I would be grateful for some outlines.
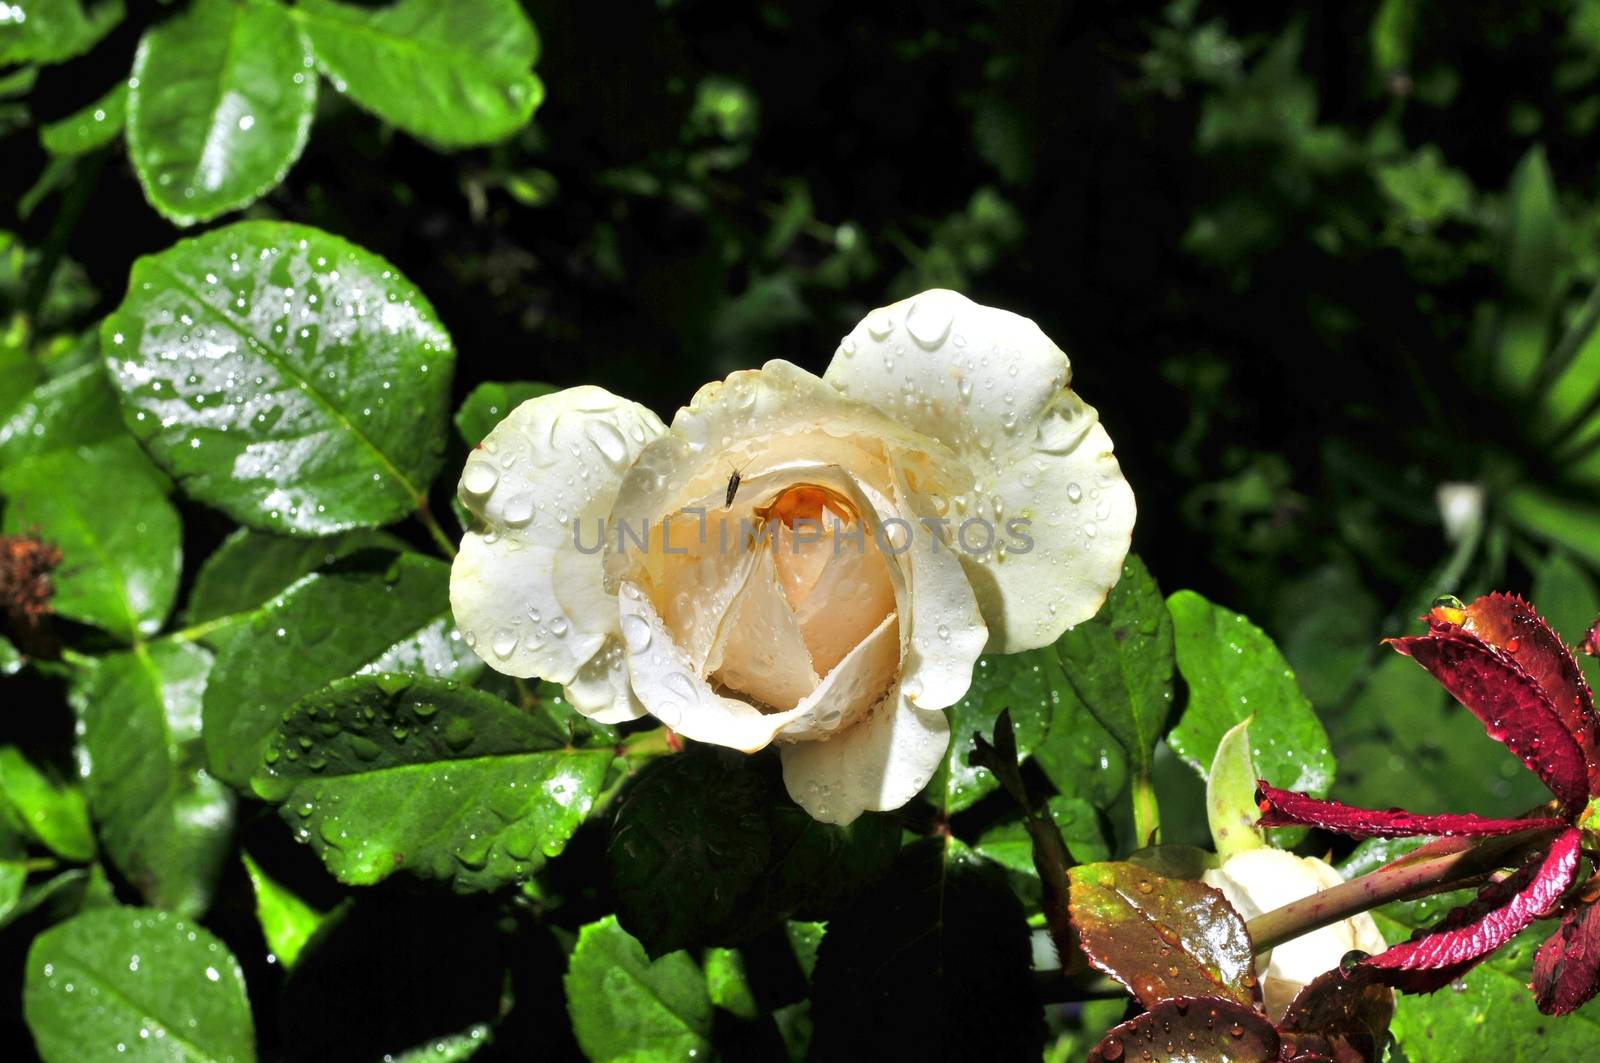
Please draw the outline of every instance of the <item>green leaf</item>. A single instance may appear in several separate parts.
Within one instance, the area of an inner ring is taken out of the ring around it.
[[[942,837],[918,841],[903,849],[890,873],[832,920],[819,950],[813,977],[812,1015],[815,1023],[810,1059],[1038,1059],[1044,1038],[1043,1016],[1031,982],[1029,931],[1022,911],[998,867],[970,854],[957,840]]]
[[[20,672],[26,664],[26,658],[10,640],[0,635],[0,677],[10,676]]]
[[[4,926],[17,914],[23,898],[28,873],[26,848],[23,838],[4,818],[0,818],[0,927]]]
[[[1550,1060],[1576,1060],[1589,1058],[1600,1039],[1600,1009],[1592,1003],[1571,1014],[1554,1018],[1540,1014],[1528,989],[1534,953],[1554,924],[1542,923],[1528,930],[1450,987],[1429,995],[1397,994],[1396,1013],[1390,1029],[1411,1063],[1479,1063],[1490,1059],[1500,1063],[1543,1063]],[[1408,938],[1410,930],[1379,917],[1380,927],[1392,941]]]
[[[28,953],[23,1005],[28,1026],[45,1063],[65,1063],[114,1058],[250,1063],[255,1059],[254,1028],[240,965],[225,945],[205,929],[162,912],[136,908],[113,908],[87,912],[38,935]]]
[[[473,447],[486,437],[491,429],[522,403],[536,397],[552,393],[558,389],[538,382],[485,382],[475,387],[454,415],[454,422],[462,440]]]
[[[128,296],[102,327],[102,344],[133,429],[190,496],[262,530],[311,535],[389,523],[420,507],[440,463],[454,351],[430,304],[387,263],[336,237],[308,227],[273,222],[243,222],[202,235],[134,263]]]
[[[1083,799],[1056,795],[1047,800],[1047,808],[1052,819],[1060,830],[1072,859],[1082,864],[1108,860],[1112,853],[1095,807]],[[1025,899],[1037,907],[1039,901],[1038,874],[1033,855],[1033,844],[1025,824],[1019,820],[1009,820],[985,832],[974,846],[974,851],[1027,880],[1031,880]]]
[[[1600,566],[1600,506],[1589,500],[1563,497],[1535,484],[1520,484],[1507,490],[1499,499],[1500,508],[1510,521],[1538,541],[1561,547],[1591,565]]]
[[[401,869],[452,884],[459,891],[494,889],[525,878],[548,857],[557,856],[594,804],[614,755],[612,749],[572,749],[565,739],[502,700],[450,681],[387,674],[344,679],[301,700],[284,718],[266,748],[254,788],[262,798],[281,805],[281,813],[301,841],[309,842],[340,882],[370,886]]]
[[[144,455],[122,421],[120,403],[99,359],[47,380],[31,391],[0,424],[0,465],[10,465],[40,454],[114,442],[122,446],[130,464],[143,464],[147,476],[165,492],[169,488],[165,478]]]
[[[642,946],[619,925],[615,917],[609,916],[581,928],[564,980],[568,1010],[575,1034],[586,1057],[593,1062],[683,1059],[709,1055],[713,1007],[703,973],[686,952],[674,952],[650,962]]]
[[[1496,383],[1510,395],[1523,396],[1537,377],[1546,357],[1553,307],[1564,291],[1570,261],[1556,189],[1542,147],[1535,146],[1519,161],[1506,196],[1506,215],[1501,234],[1501,271],[1509,299],[1501,309],[1494,345],[1494,374]]]
[[[1026,758],[1043,739],[1063,690],[1071,694],[1054,654],[1048,648],[1015,654],[983,656],[978,660],[967,695],[947,710],[951,734],[950,747],[940,772],[936,774],[927,792],[950,815],[969,807],[1000,785],[992,772],[970,765],[969,757],[975,747],[973,737],[978,731],[991,738],[995,721],[1003,710],[1011,708],[1019,757]]]
[[[1206,779],[1206,800],[1208,824],[1216,853],[1222,859],[1246,850],[1263,847],[1266,843],[1262,830],[1256,826],[1260,811],[1254,796],[1259,778],[1251,752],[1249,729],[1250,723],[1247,719],[1227,731],[1219,743]]]
[[[449,565],[423,555],[382,553],[357,555],[329,571],[305,577],[266,604],[221,649],[205,693],[204,713],[207,762],[214,775],[243,790],[259,765],[262,745],[291,705],[332,681],[358,673],[407,672],[439,676],[472,676],[483,666],[455,631],[448,603]]]
[[[152,905],[190,915],[202,915],[208,908],[231,846],[235,802],[231,793],[201,768],[200,703],[211,662],[210,653],[191,645],[162,640],[100,659],[75,684],[70,695],[81,726],[80,755],[89,767],[85,783],[90,810],[99,827],[101,842],[111,861]]]
[[[1056,645],[1067,678],[1081,702],[1123,746],[1138,774],[1148,777],[1154,748],[1165,730],[1173,695],[1173,625],[1157,584],[1137,555],[1128,555],[1120,579],[1097,616],[1065,633]]]
[[[123,0],[98,0],[85,10],[82,0],[13,0],[8,6],[13,13],[0,26],[0,67],[25,61],[47,65],[63,62],[87,52],[124,18]]]
[[[121,134],[126,122],[128,94],[127,81],[121,81],[100,98],[64,118],[39,126],[39,136],[42,146],[54,156],[71,156],[84,154],[109,144]]]
[[[477,1024],[463,1032],[432,1039],[426,1044],[410,1050],[390,1056],[394,1063],[454,1063],[471,1058],[483,1046],[493,1041],[489,1024]]]
[[[744,959],[738,950],[723,948],[706,949],[704,958],[706,982],[711,1000],[714,1005],[742,1019],[753,1020],[759,1016],[760,1008],[755,998]]]
[[[0,796],[15,811],[22,826],[31,836],[65,859],[81,863],[93,859],[95,844],[84,795],[76,786],[61,782],[53,774],[35,765],[15,746],[0,747]]]
[[[291,538],[239,528],[202,563],[188,600],[185,619],[189,625],[204,625],[216,632],[233,632],[248,616],[303,577],[364,549],[402,550],[405,544],[387,533],[359,530],[318,539]],[[208,641],[217,646],[220,635],[208,631]]]
[[[269,949],[286,970],[292,969],[307,941],[328,918],[330,914],[317,911],[265,873],[248,853],[243,853],[242,859],[255,894],[257,918]]]
[[[0,334],[0,417],[6,417],[23,402],[39,381],[40,375],[38,364],[25,348],[22,338],[15,339]],[[0,292],[0,299],[4,296],[5,292]]]
[[[401,0],[376,10],[324,0],[302,0],[292,12],[313,43],[317,64],[339,90],[387,122],[444,148],[467,147],[501,140],[525,125],[543,98],[545,88],[531,70],[539,51],[538,36],[516,0],[454,0],[446,5],[427,0]]]
[[[316,86],[311,48],[283,6],[265,0],[196,0],[185,12],[146,31],[135,56],[126,108],[129,155],[147,199],[158,211],[179,225],[190,225],[248,205],[279,183],[303,150],[315,108]]]
[[[821,910],[880,875],[894,859],[900,832],[892,817],[866,814],[845,828],[819,823],[794,805],[771,766],[744,755],[710,747],[698,747],[689,752],[659,760],[647,767],[619,805],[613,823],[608,856],[623,927],[637,936],[652,957],[689,946],[744,942],[802,909]]]
[[[1054,706],[1045,736],[1034,749],[1032,759],[1061,794],[1081,798],[1102,809],[1111,807],[1128,786],[1128,756],[1119,741],[1096,720],[1063,678],[1053,689]]]
[[[62,562],[54,577],[54,609],[63,617],[93,624],[129,642],[158,632],[173,603],[181,564],[180,525],[177,513],[151,479],[139,455],[114,445],[57,451],[37,456],[0,471],[0,491],[6,495],[5,534],[18,535],[34,532],[61,550]]]
[[[1325,796],[1334,778],[1334,761],[1325,731],[1272,640],[1241,615],[1214,604],[1192,591],[1179,591],[1167,600],[1174,622],[1177,665],[1190,689],[1187,704],[1167,739],[1175,752],[1204,778],[1224,734],[1239,722],[1253,718],[1249,733],[1256,766],[1266,780],[1277,787]]]

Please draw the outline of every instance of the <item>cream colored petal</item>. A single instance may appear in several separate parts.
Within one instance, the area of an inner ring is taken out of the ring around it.
[[[881,622],[883,616],[896,610],[895,584],[889,573],[890,563],[879,549],[875,539],[863,533],[859,550],[853,537],[839,540],[837,549],[828,543],[826,564],[796,610],[799,626],[820,672],[827,674]]]
[[[620,634],[608,635],[604,644],[578,671],[575,677],[564,689],[566,700],[582,714],[601,723],[618,724],[648,715],[646,709],[633,692],[627,668],[626,657]]]
[[[620,632],[614,595],[605,592],[600,552],[584,553],[577,544],[595,547],[600,523],[613,505],[624,472],[643,447],[665,431],[659,420],[646,409],[594,387],[579,387],[532,399],[511,412],[469,456],[457,492],[478,523],[464,537],[451,574],[451,602],[457,624],[470,645],[492,667],[512,676],[541,678],[582,687],[574,704],[618,716],[630,702],[615,692],[606,705],[590,675],[580,682],[580,671]],[[574,541],[574,520],[582,537]]]
[[[816,820],[844,825],[854,821],[863,811],[896,809],[904,805],[926,785],[949,749],[949,725],[943,713],[920,710],[894,693],[858,723],[828,740],[798,742],[781,746],[784,780],[790,796]]]
[[[936,438],[969,465],[977,481],[971,491],[943,499],[960,545],[961,525],[970,520],[965,542],[982,547],[984,525],[993,530],[996,550],[961,556],[989,629],[989,652],[1013,652],[1052,643],[1065,629],[1094,615],[1118,577],[1130,542],[1136,507],[1096,413],[1071,392],[1069,360],[1032,321],[1009,312],[983,306],[951,291],[933,290],[870,313],[842,343],[824,377],[848,397],[874,405],[918,433]],[[931,500],[939,493],[937,486],[912,484]]]
[[[798,623],[776,574],[773,549],[757,550],[754,568],[729,612],[713,678],[735,691],[779,710],[792,709],[816,689],[819,681]]]
[[[676,642],[685,649],[698,675],[714,670],[710,663],[714,649],[726,636],[736,600],[749,581],[760,554],[739,548],[739,524],[725,515],[703,509],[695,513],[678,513],[667,524],[670,541],[685,554],[660,557],[654,566],[659,575],[652,587],[652,596]]]
[[[938,535],[939,525],[931,522],[934,513],[908,489],[903,475],[896,468],[896,498],[903,518],[913,523],[918,532],[910,537],[902,561],[906,568],[910,611],[910,643],[901,684],[905,697],[920,709],[940,710],[960,700],[968,690],[975,664],[984,651],[989,634],[970,580],[958,554]]]
[[[817,377],[784,361],[771,361],[759,370],[742,371],[703,387],[675,417],[670,431],[645,448],[624,478],[612,516],[633,526],[691,506],[723,507],[730,475],[737,469],[743,478],[732,511],[748,506],[747,493],[765,473],[789,465],[837,466],[882,495],[892,490],[885,453],[902,456],[920,470],[928,489],[955,494],[969,490],[973,482],[968,466],[939,441],[908,428],[870,406],[849,399]],[[637,560],[623,551],[608,550],[605,567],[609,587],[637,573]]]
[[[787,742],[823,739],[853,725],[894,690],[900,668],[901,650],[897,615],[891,612],[832,669],[813,692],[796,706],[798,712],[779,732],[778,741]]]
[[[765,714],[746,702],[717,694],[708,682],[697,674],[686,652],[676,644],[649,597],[634,583],[624,582],[619,595],[622,628],[632,688],[649,713],[684,736],[694,740],[753,752],[769,744],[779,729],[797,715],[797,710]]]

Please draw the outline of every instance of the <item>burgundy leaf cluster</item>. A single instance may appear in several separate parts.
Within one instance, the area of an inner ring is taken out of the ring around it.
[[[1365,962],[1391,985],[1413,992],[1432,992],[1461,976],[1538,919],[1560,915],[1562,924],[1537,953],[1532,986],[1540,1011],[1560,1015],[1581,1006],[1600,990],[1600,907],[1593,905],[1600,879],[1590,879],[1596,854],[1589,822],[1590,804],[1600,791],[1600,723],[1589,688],[1570,650],[1530,605],[1514,595],[1492,594],[1465,605],[1454,599],[1440,599],[1427,617],[1428,634],[1390,640],[1390,644],[1422,665],[1549,788],[1555,800],[1535,813],[1511,819],[1492,819],[1471,814],[1419,815],[1399,809],[1365,810],[1259,784],[1262,826],[1308,825],[1356,837],[1549,835],[1548,845],[1502,876],[1491,877],[1471,902],[1452,911],[1437,924]]]

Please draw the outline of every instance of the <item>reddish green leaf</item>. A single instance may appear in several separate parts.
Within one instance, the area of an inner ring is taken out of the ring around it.
[[[1129,988],[1145,1007],[1177,997],[1224,997],[1250,1006],[1259,995],[1253,968],[1253,950],[1245,923],[1218,891],[1199,882],[1169,878],[1132,863],[1110,862],[1078,866],[1070,870],[1070,913],[1090,962]]]
[[[1588,796],[1588,771],[1579,745],[1559,715],[1548,693],[1515,660],[1469,633],[1440,626],[1432,634],[1390,640],[1397,650],[1420,662],[1457,700],[1482,721],[1491,737],[1503,743],[1530,768],[1568,810],[1584,806]]]
[[[1548,913],[1574,879],[1581,854],[1581,831],[1570,829],[1558,836],[1541,862],[1527,864],[1513,876],[1481,891],[1477,900],[1448,914],[1439,926],[1407,942],[1395,946],[1368,961],[1374,967],[1397,971],[1439,970],[1479,959],[1506,943],[1529,924]]]
[[[1089,1063],[1116,1063],[1152,1060],[1182,1060],[1191,1063],[1266,1063],[1279,1059],[1280,1043],[1278,1033],[1259,1011],[1224,998],[1179,998],[1155,1004],[1149,1011],[1111,1029],[1088,1056]]]
[[[1535,957],[1532,986],[1540,1010],[1546,1014],[1564,1015],[1583,1005],[1600,991],[1600,906],[1591,904],[1565,912],[1559,930],[1542,944]]]
[[[1343,1061],[1381,1061],[1388,1040],[1387,1032],[1395,1010],[1394,992],[1367,966],[1357,966],[1349,972],[1336,968],[1318,977],[1296,995],[1278,1025],[1279,1032],[1294,1049],[1296,1060],[1315,1054]]]
[[[1549,695],[1556,711],[1584,753],[1591,792],[1600,793],[1600,719],[1595,713],[1592,693],[1578,664],[1563,641],[1531,605],[1515,595],[1496,593],[1478,598],[1465,608],[1465,630],[1513,657]],[[1435,623],[1440,623],[1439,610],[1435,610]]]
[[[1421,815],[1398,809],[1367,810],[1271,787],[1262,780],[1256,786],[1262,812],[1258,825],[1268,827],[1299,825],[1311,826],[1354,837],[1380,837],[1391,838],[1433,835],[1445,836],[1506,834],[1535,828],[1557,830],[1566,826],[1565,821],[1551,818],[1493,819],[1470,814]]]

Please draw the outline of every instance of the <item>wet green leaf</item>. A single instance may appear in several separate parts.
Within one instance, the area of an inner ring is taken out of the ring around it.
[[[402,672],[435,676],[471,676],[483,666],[455,631],[448,604],[449,566],[424,555],[381,553],[354,557],[341,567],[302,578],[259,610],[247,625],[220,650],[205,696],[205,744],[210,771],[243,790],[259,765],[262,745],[294,702],[334,680],[359,673]]]
[[[127,465],[147,465],[146,475],[165,490],[166,478],[148,462],[122,421],[120,403],[99,361],[69,370],[34,387],[0,423],[0,462],[7,466],[41,454],[112,442],[122,443]]]
[[[75,1063],[98,1059],[179,1060],[213,1063],[250,1063],[255,1059],[254,1026],[239,963],[225,945],[203,928],[162,912],[136,908],[113,908],[87,912],[40,934],[29,950],[23,1004],[28,1026],[45,1063]]]
[[[58,156],[69,156],[87,153],[110,143],[122,134],[126,122],[128,93],[127,81],[120,81],[100,98],[64,118],[42,125],[39,130],[40,141],[47,151]]]
[[[207,910],[232,842],[234,796],[201,768],[200,704],[212,655],[198,647],[163,640],[100,659],[75,686],[71,696],[82,727],[81,748],[89,768],[85,785],[90,808],[108,858],[152,905],[196,917]]]
[[[59,63],[87,52],[125,17],[123,0],[14,0],[11,5],[22,18],[12,17],[0,23],[0,66],[23,62],[46,64]]]
[[[109,445],[47,452],[0,471],[0,491],[7,497],[3,528],[8,535],[35,533],[61,550],[62,562],[54,578],[53,607],[61,616],[95,625],[128,642],[158,632],[174,601],[181,561],[180,524],[176,511],[153,482],[140,455],[123,447]]]
[[[354,885],[371,885],[400,870],[450,883],[460,892],[493,889],[528,877],[546,858],[558,855],[593,805],[614,755],[612,749],[572,749],[513,705],[454,682],[384,673],[341,680],[299,701],[272,733],[253,783],[256,794],[278,805],[285,821],[316,850],[335,877]]]
[[[417,508],[439,467],[454,354],[450,340],[427,301],[386,262],[342,240],[313,228],[274,222],[243,222],[211,232],[135,262],[126,299],[102,326],[102,346],[134,431],[186,493],[257,529],[311,535],[389,523]]]
[[[555,392],[554,386],[533,382],[486,382],[475,387],[455,413],[454,422],[462,440],[473,447],[486,437],[491,429],[524,401]]]
[[[377,116],[414,135],[446,148],[474,146],[502,139],[526,124],[545,94],[542,83],[530,70],[540,51],[537,34],[516,0],[457,0],[445,6],[426,0],[403,0],[375,9],[323,0],[303,0],[292,12],[314,45],[317,65],[340,91]]]
[[[1533,955],[1553,924],[1538,924],[1501,949],[1457,983],[1428,995],[1398,994],[1392,1032],[1411,1063],[1477,1063],[1487,1060],[1521,1063],[1587,1058],[1600,1036],[1600,1009],[1594,1002],[1567,1016],[1553,1017],[1541,1015],[1527,986],[1531,976]],[[1410,929],[1381,918],[1378,924],[1392,943],[1410,936]]]
[[[1174,750],[1204,778],[1224,734],[1239,722],[1251,717],[1251,744],[1257,770],[1273,785],[1323,797],[1334,778],[1334,761],[1325,731],[1276,646],[1267,635],[1241,615],[1214,604],[1192,591],[1179,591],[1167,600],[1174,622],[1177,665],[1190,689],[1187,704],[1167,739]]]
[[[127,101],[127,131],[130,160],[151,205],[179,225],[190,225],[248,205],[280,182],[303,149],[314,112],[317,85],[310,46],[282,5],[264,0],[195,0],[186,11],[146,31],[135,56]]]
[[[969,763],[975,732],[992,738],[993,724],[1003,710],[1011,708],[1019,755],[1025,759],[1043,739],[1066,682],[1054,654],[1048,648],[1015,654],[983,656],[977,663],[967,695],[947,710],[951,734],[950,747],[943,766],[935,775],[927,791],[934,803],[950,814],[968,808],[1000,785],[992,773]]]
[[[597,1063],[627,1060],[682,1059],[709,1055],[713,1007],[703,972],[686,952],[673,952],[651,962],[640,944],[621,927],[613,916],[582,927],[564,981],[568,1010],[579,1043],[588,1059]]]
[[[1055,644],[1066,676],[1082,704],[1121,743],[1137,773],[1148,776],[1154,748],[1165,731],[1173,696],[1173,625],[1160,591],[1144,564],[1136,555],[1128,556],[1120,579],[1097,616],[1065,633]]]

